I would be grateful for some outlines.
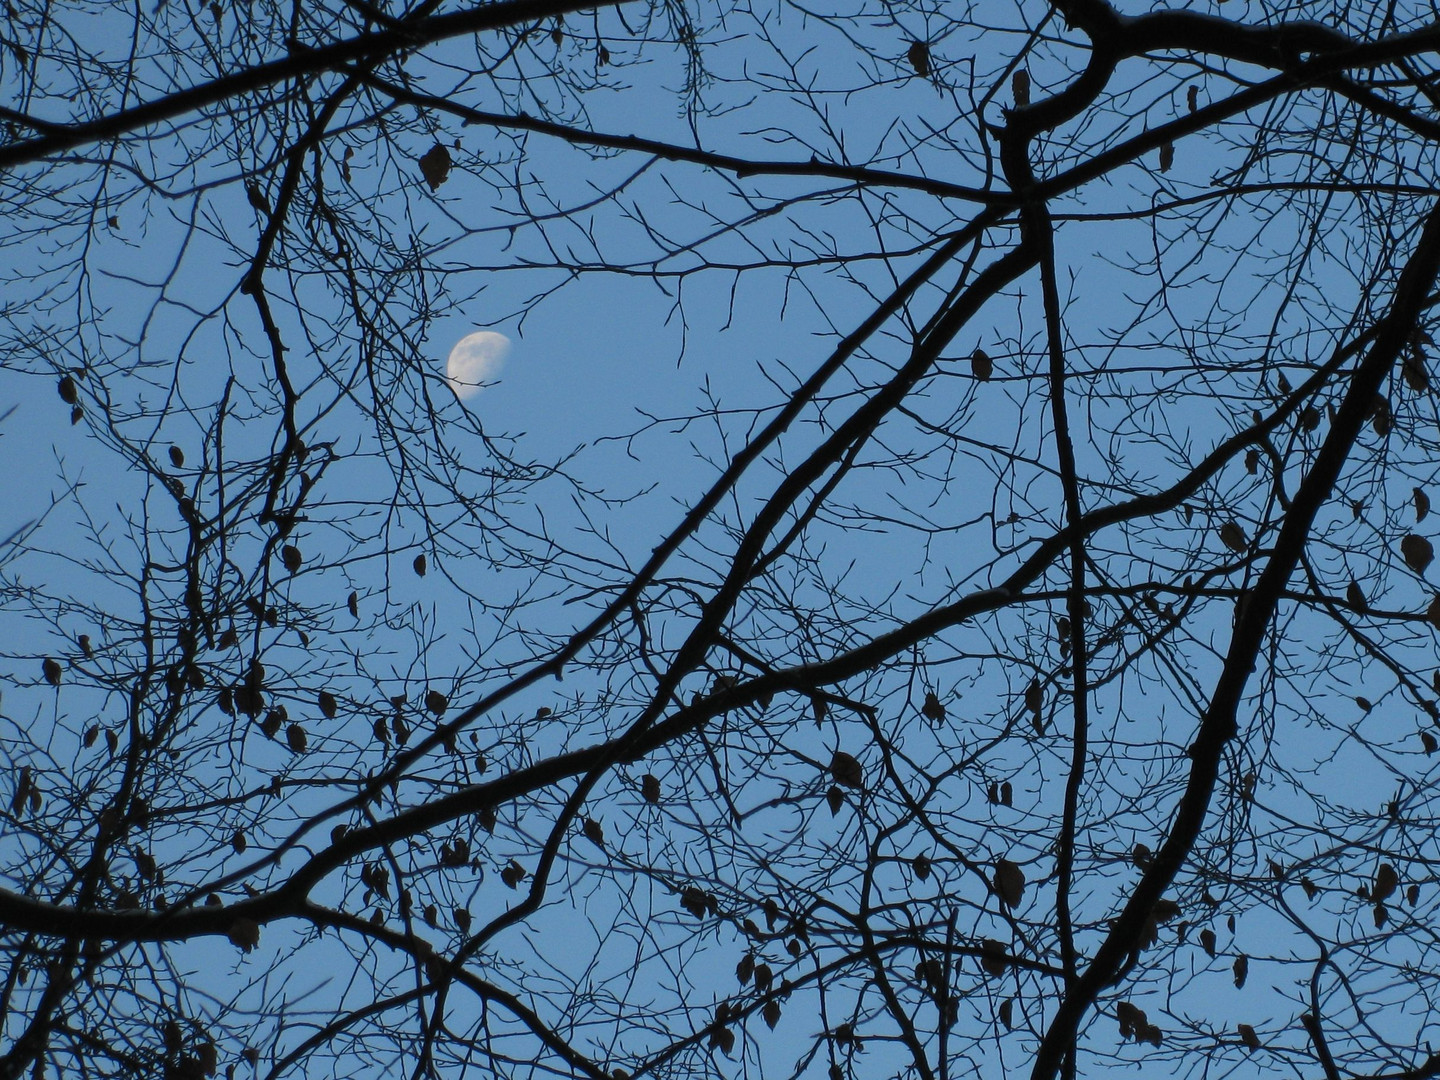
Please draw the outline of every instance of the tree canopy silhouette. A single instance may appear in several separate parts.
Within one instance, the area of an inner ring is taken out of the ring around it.
[[[562,0],[10,2],[0,30],[0,456],[11,479],[0,548],[0,1077],[819,1077],[1094,1076],[1137,1065],[1169,1076],[1440,1077],[1439,594],[1430,579],[1440,438],[1431,368],[1440,258],[1440,15],[1419,0],[878,2]],[[509,336],[479,339],[447,370],[451,344],[479,326]]]

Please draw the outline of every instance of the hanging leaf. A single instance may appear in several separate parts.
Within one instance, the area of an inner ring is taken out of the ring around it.
[[[737,979],[742,986],[749,982],[754,970],[755,962],[754,953],[748,952],[743,955],[736,968],[736,975]]]
[[[281,550],[282,562],[287,571],[293,574],[299,571],[303,563],[301,552],[295,545],[283,545]]]
[[[585,837],[602,849],[605,847],[605,843],[602,823],[595,819],[587,817],[583,824],[582,831]]]
[[[236,854],[243,854],[248,846],[248,841],[243,831],[238,830],[233,833],[231,841],[231,845]]]
[[[1187,108],[1190,113],[1194,113],[1198,107],[1198,99],[1199,87],[1195,85],[1188,86],[1187,97]]]
[[[1307,876],[1302,876],[1300,883],[1307,897],[1307,900],[1313,901],[1320,891],[1318,886]]]
[[[642,777],[641,786],[642,796],[648,804],[658,804],[661,796],[661,788],[660,781],[652,774],[647,773]]]
[[[1418,344],[1413,344],[1402,359],[1402,377],[1409,388],[1416,393],[1422,393],[1429,388],[1430,382],[1424,352]]]
[[[1352,580],[1347,587],[1346,595],[1347,602],[1355,609],[1362,612],[1367,609],[1367,604],[1366,599],[1362,590],[1358,583]]]
[[[1373,399],[1369,417],[1372,427],[1376,434],[1382,437],[1388,436],[1392,428],[1392,414],[1389,402],[1384,396],[1378,395]]]
[[[708,899],[704,891],[694,886],[688,886],[682,892],[680,902],[682,907],[697,918],[703,918],[708,910]]]
[[[1013,1008],[1014,1002],[1012,998],[1007,998],[1000,1005],[998,1011],[998,1016],[1000,1021],[1007,1030],[1013,1030]]]
[[[519,883],[525,879],[527,872],[516,860],[512,859],[501,871],[501,877],[504,884],[511,889],[516,889]]]
[[[73,377],[67,374],[61,377],[58,384],[58,392],[61,399],[65,404],[73,406],[78,404],[78,390],[77,385]]]
[[[290,723],[286,730],[287,745],[296,754],[305,753],[308,745],[307,735],[303,727],[297,723]]]
[[[183,450],[178,446],[172,444],[169,448],[168,453],[172,465],[176,468],[183,468],[185,460]]]
[[[1262,1045],[1253,1027],[1247,1024],[1239,1023],[1237,1026],[1237,1032],[1242,1042],[1248,1049],[1252,1051],[1261,1049]]]
[[[1402,557],[1411,570],[1418,574],[1423,574],[1433,560],[1434,554],[1433,546],[1429,540],[1417,534],[1408,534],[1401,540],[1400,547]]]
[[[436,690],[432,689],[425,694],[425,706],[431,713],[438,717],[443,715],[448,708],[448,697]]]
[[[765,1004],[762,1014],[763,1018],[770,1030],[774,1030],[781,1016],[781,1006],[778,999],[772,999]]]
[[[421,578],[425,577],[427,570],[427,562],[425,554],[421,553],[414,560],[412,564],[415,573]]]
[[[979,381],[987,381],[993,376],[993,362],[987,353],[982,349],[976,348],[973,353],[971,359],[972,376]]]
[[[338,707],[337,700],[330,692],[322,690],[318,695],[318,704],[323,716],[328,719],[333,719],[337,715]]]
[[[1175,153],[1173,142],[1167,142],[1160,147],[1159,154],[1159,169],[1161,173],[1168,172],[1173,165]]]
[[[422,174],[432,194],[447,180],[452,164],[451,155],[444,145],[438,142],[418,160]]]
[[[981,942],[981,967],[987,974],[995,976],[1003,975],[1008,967],[1008,961],[1003,943],[994,939],[987,938]]]
[[[773,984],[773,972],[769,965],[763,962],[755,965],[753,973],[754,984],[757,992],[763,995],[769,992]]]
[[[931,860],[923,853],[916,855],[912,862],[912,869],[919,880],[927,880],[930,875],[932,867]]]
[[[260,928],[257,922],[249,918],[241,917],[234,920],[227,933],[229,941],[243,951],[247,953],[256,947],[260,939]]]
[[[1234,553],[1239,554],[1245,552],[1247,545],[1247,541],[1243,531],[1238,524],[1233,521],[1226,521],[1219,530],[1219,537],[1227,549]]]
[[[997,861],[993,875],[993,887],[1002,904],[1008,908],[1015,908],[1021,903],[1026,882],[1022,868],[1018,864],[1003,858]]]
[[[1244,987],[1248,974],[1248,957],[1244,954],[1240,954],[1235,960],[1232,966],[1233,980],[1235,987],[1239,989]]]
[[[1012,94],[1016,107],[1026,107],[1030,102],[1031,80],[1027,69],[1019,68],[1012,74]]]
[[[1426,617],[1433,627],[1440,629],[1440,594],[1437,594],[1427,608]]]
[[[1000,784],[1000,798],[1001,804],[1008,807],[1012,805],[1013,795],[1013,788],[1011,782],[1005,781]]]
[[[1215,955],[1216,943],[1216,935],[1212,929],[1206,928],[1200,932],[1199,939],[1203,949],[1212,959]]]
[[[1417,525],[1428,515],[1431,505],[1429,495],[1419,486],[1412,488],[1412,496]]]
[[[1381,902],[1389,898],[1395,891],[1399,882],[1398,876],[1393,866],[1388,863],[1381,863],[1377,870],[1375,880],[1371,892],[1371,898],[1376,902]]]
[[[931,70],[930,53],[928,45],[920,41],[913,41],[908,48],[907,55],[909,61],[916,74],[923,78],[929,76]]]
[[[1259,451],[1253,448],[1247,451],[1245,458],[1245,466],[1248,473],[1254,475],[1258,473],[1260,456]]]
[[[946,719],[947,715],[944,705],[940,701],[937,695],[932,691],[927,691],[921,714],[927,719],[936,723],[942,722]]]
[[[347,601],[347,607],[350,613],[353,617],[358,619],[358,592],[352,591],[349,595]]]
[[[46,657],[42,663],[42,673],[45,680],[51,687],[59,687],[62,677],[62,667],[60,663],[52,658]]]
[[[860,762],[853,756],[837,749],[833,755],[829,771],[837,783],[858,790],[864,790],[863,772]]]
[[[827,791],[826,799],[832,816],[836,815],[844,804],[844,794],[840,787],[833,785]]]
[[[1428,755],[1434,754],[1439,746],[1437,746],[1437,741],[1434,735],[1427,731],[1421,731],[1420,735],[1424,752]]]

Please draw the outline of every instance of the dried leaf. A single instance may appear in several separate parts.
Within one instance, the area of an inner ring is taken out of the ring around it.
[[[1398,874],[1390,863],[1381,863],[1377,870],[1375,879],[1371,892],[1371,898],[1376,902],[1382,902],[1390,897],[1395,891],[1399,883]]]
[[[424,701],[427,709],[437,717],[442,716],[448,708],[448,697],[436,690],[432,689],[427,691]]]
[[[1434,548],[1429,540],[1417,534],[1408,534],[1401,540],[1400,547],[1402,557],[1411,570],[1418,574],[1423,574],[1433,560],[1434,556]]]
[[[418,160],[422,174],[431,192],[435,192],[447,180],[452,164],[451,155],[444,145],[438,142]]]
[[[287,571],[293,574],[299,571],[303,563],[303,558],[297,546],[287,544],[283,546],[281,550],[282,562]]]
[[[1192,113],[1196,111],[1198,107],[1198,99],[1199,87],[1195,85],[1188,86],[1187,97],[1187,107],[1189,112]]]
[[[832,816],[836,815],[844,804],[844,793],[837,785],[831,785],[827,792],[826,799]]]
[[[512,859],[501,871],[501,877],[504,884],[511,889],[516,889],[519,883],[525,879],[527,872],[516,860]]]
[[[998,1016],[1000,1021],[1008,1031],[1013,1029],[1013,1006],[1014,1002],[1012,998],[1007,998],[1000,1005],[998,1011]]]
[[[42,663],[42,673],[45,680],[52,687],[59,687],[62,677],[62,667],[60,663],[52,658],[46,657]]]
[[[1347,587],[1346,594],[1347,602],[1358,611],[1364,612],[1367,608],[1367,601],[1361,588],[1356,581],[1351,581]]]
[[[993,362],[987,353],[982,349],[976,348],[972,354],[971,360],[972,376],[979,381],[987,381],[993,376]]]
[[[996,976],[1003,975],[1008,967],[1008,960],[1003,942],[988,938],[981,942],[981,967],[987,974]]]
[[[347,607],[350,613],[353,617],[358,619],[358,593],[352,590],[347,599]]]
[[[290,723],[286,730],[287,745],[296,754],[305,753],[308,745],[307,735],[303,727],[297,723]]]
[[[1232,966],[1233,979],[1235,987],[1239,989],[1244,987],[1248,974],[1248,957],[1244,954],[1240,954],[1235,960]]]
[[[604,849],[605,843],[602,824],[597,819],[586,817],[582,829],[584,836],[599,847]]]
[[[762,1016],[770,1030],[774,1030],[781,1016],[781,1005],[777,999],[772,999],[766,1003],[762,1013]]]
[[[1422,393],[1428,389],[1430,385],[1425,355],[1421,347],[1417,344],[1413,344],[1411,349],[1406,353],[1402,360],[1402,376],[1408,387],[1416,393]]]
[[[1412,489],[1412,495],[1417,524],[1424,520],[1429,512],[1431,504],[1428,495],[1422,488],[1417,486]]]
[[[78,390],[77,385],[73,377],[67,374],[61,377],[58,384],[58,392],[61,399],[65,404],[73,406],[78,405]]]
[[[328,719],[333,719],[337,714],[338,706],[336,698],[330,692],[322,690],[318,695],[318,704],[323,716]]]
[[[1433,754],[1440,748],[1434,735],[1427,731],[1421,731],[1420,735],[1424,752],[1428,755]]]
[[[1173,166],[1175,153],[1173,143],[1167,142],[1160,147],[1159,154],[1159,169],[1162,173],[1167,172]]]
[[[642,796],[648,804],[658,804],[661,796],[661,787],[658,778],[648,773],[642,777],[641,786]]]
[[[414,560],[412,564],[415,573],[422,578],[426,575],[427,569],[427,562],[425,554],[421,553]]]
[[[1030,104],[1031,81],[1028,70],[1024,68],[1019,68],[1012,74],[1012,94],[1016,107],[1023,107]]]
[[[908,48],[907,57],[916,74],[923,78],[929,76],[931,69],[930,54],[928,45],[920,41],[913,41]]]
[[[176,468],[183,468],[185,460],[183,450],[178,446],[172,444],[169,448],[168,453],[172,465]]]
[[[860,762],[853,756],[843,751],[837,750],[833,754],[829,772],[837,783],[858,790],[864,790],[863,771]]]
[[[1247,1024],[1239,1023],[1237,1026],[1237,1032],[1242,1042],[1248,1049],[1252,1051],[1260,1049],[1262,1045],[1253,1027]]]
[[[1234,553],[1239,554],[1245,552],[1247,545],[1247,540],[1243,531],[1237,523],[1232,520],[1226,522],[1220,527],[1219,536],[1225,547]]]
[[[931,860],[922,852],[912,860],[912,868],[916,876],[920,880],[927,880],[930,875],[932,867]]]
[[[234,920],[229,929],[227,935],[231,943],[247,953],[257,946],[260,939],[260,928],[257,922],[249,918],[241,917]]]
[[[927,691],[921,714],[927,719],[936,723],[942,722],[946,719],[947,715],[944,705],[940,701],[937,695],[932,691]]]
[[[1003,858],[997,861],[993,875],[993,887],[1002,904],[1008,908],[1015,908],[1021,903],[1026,882],[1022,868],[1018,864]]]
[[[1212,959],[1215,955],[1216,941],[1216,936],[1213,930],[1206,928],[1200,932],[1199,939],[1203,949]]]

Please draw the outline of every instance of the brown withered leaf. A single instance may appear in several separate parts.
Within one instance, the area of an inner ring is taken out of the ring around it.
[[[920,77],[928,77],[931,71],[930,52],[927,44],[918,40],[911,43],[907,52],[907,57],[912,67]]]
[[[1246,550],[1247,544],[1246,536],[1238,524],[1232,520],[1224,523],[1219,530],[1219,537],[1227,549],[1236,554],[1241,554]]]
[[[1402,556],[1408,567],[1417,574],[1423,574],[1433,560],[1434,556],[1433,546],[1429,540],[1417,534],[1408,534],[1401,540],[1400,549]]]
[[[837,783],[858,790],[864,790],[863,771],[860,762],[852,755],[843,751],[837,750],[833,754],[829,772]]]
[[[922,708],[922,715],[927,719],[936,723],[943,722],[947,716],[946,710],[934,691],[927,691]]]
[[[447,180],[452,164],[451,156],[447,148],[438,142],[421,157],[418,162],[423,176],[432,194]]]
[[[1015,908],[1021,903],[1026,882],[1022,868],[1018,864],[1003,858],[997,861],[993,874],[992,884],[997,895],[1006,908]]]
[[[1012,76],[1011,84],[1012,94],[1016,107],[1023,107],[1029,105],[1031,98],[1031,80],[1027,69],[1018,67]]]
[[[972,354],[971,361],[972,376],[979,381],[987,381],[993,376],[993,362],[987,353],[982,349],[976,348]]]

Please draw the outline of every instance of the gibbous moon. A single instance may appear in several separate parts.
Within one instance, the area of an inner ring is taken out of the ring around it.
[[[509,352],[512,341],[502,333],[487,330],[474,332],[461,339],[453,348],[448,356],[446,374],[448,383],[460,399],[467,400],[476,396],[486,383],[497,375]]]

